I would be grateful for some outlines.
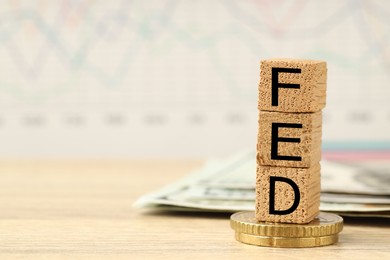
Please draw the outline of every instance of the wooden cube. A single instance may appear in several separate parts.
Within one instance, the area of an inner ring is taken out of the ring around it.
[[[315,112],[324,108],[326,100],[326,87],[327,71],[326,62],[322,61],[310,60],[282,59],[271,59],[262,61],[261,60],[260,71],[259,98],[258,106],[260,110],[270,111],[291,112]]]
[[[257,168],[256,191],[256,219],[260,221],[289,223],[308,223],[314,219],[319,213],[320,195],[320,164],[319,163],[309,168],[299,168],[277,167],[259,165]]]
[[[311,113],[288,113],[259,111],[259,118],[258,144],[257,148],[258,152],[257,160],[260,165],[291,167],[309,167],[319,162],[321,158],[322,111]]]

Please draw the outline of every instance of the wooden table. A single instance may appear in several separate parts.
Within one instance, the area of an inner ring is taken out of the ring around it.
[[[0,259],[24,258],[33,259],[97,259],[101,258],[124,259],[154,259],[158,258],[177,259],[189,258],[222,259],[268,258],[291,259],[390,259],[390,220],[364,219],[365,220],[347,219],[338,244],[321,248],[293,249],[266,248],[247,245],[235,241],[233,233],[229,226],[229,215],[223,214],[170,213],[156,212],[147,212],[134,209],[131,205],[139,196],[159,188],[183,176],[189,171],[201,165],[201,162],[187,161],[153,161],[147,162],[105,161],[101,162],[91,161],[26,162],[2,161],[0,167]]]

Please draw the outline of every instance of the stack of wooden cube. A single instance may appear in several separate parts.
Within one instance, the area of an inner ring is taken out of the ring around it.
[[[261,62],[261,66],[259,90],[259,124],[257,154],[256,207],[256,219],[260,221],[290,223],[309,223],[319,214],[320,194],[320,170],[322,123],[322,110],[325,106],[326,96],[326,88],[327,70],[325,61],[285,59],[270,59]]]

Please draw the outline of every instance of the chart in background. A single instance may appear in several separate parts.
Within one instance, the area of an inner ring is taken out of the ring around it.
[[[260,59],[275,57],[308,58],[326,60],[328,64],[328,91],[327,106],[324,111],[323,140],[324,149],[390,149],[390,1],[229,1],[42,1],[2,1],[0,5],[0,142],[0,157],[194,157],[222,156],[243,149],[255,148],[257,129],[257,92]]]

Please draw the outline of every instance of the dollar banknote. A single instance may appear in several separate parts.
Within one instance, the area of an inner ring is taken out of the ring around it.
[[[349,164],[344,163],[327,161],[322,161],[321,166],[322,166],[321,175],[322,191],[327,192],[349,193],[354,194],[362,194],[381,195],[390,196],[390,162],[382,161],[378,161],[372,162],[372,161],[348,163]]]
[[[134,205],[138,207],[151,207],[168,209],[172,210],[213,211],[231,212],[243,210],[255,210],[255,188],[256,166],[254,151],[240,154],[223,161],[209,161],[201,168],[178,182],[165,187],[154,193],[143,196]],[[342,215],[390,217],[390,162],[374,162],[345,163],[326,161],[322,161],[321,174],[322,188],[320,209],[324,211],[337,212]]]

